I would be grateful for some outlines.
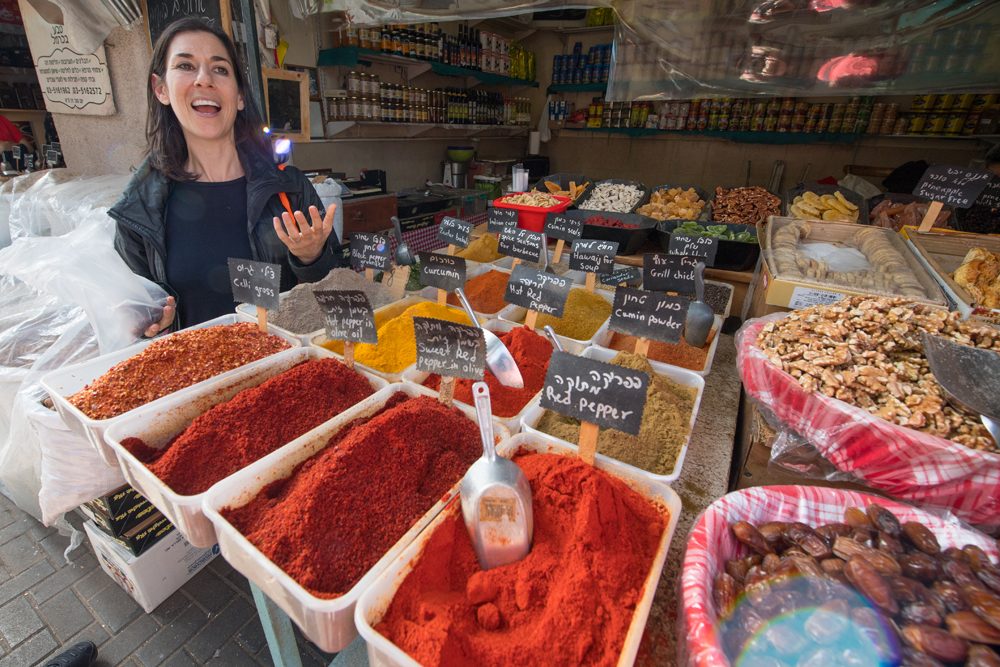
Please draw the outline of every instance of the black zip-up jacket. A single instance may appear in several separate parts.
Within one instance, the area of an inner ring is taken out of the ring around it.
[[[247,226],[253,260],[281,264],[281,291],[287,291],[300,282],[315,282],[323,278],[333,268],[346,265],[336,233],[332,231],[322,255],[310,265],[303,265],[279,239],[273,228],[273,218],[285,211],[277,193],[285,192],[293,211],[302,210],[308,217],[308,207],[314,205],[324,214],[322,202],[309,180],[296,168],[289,166],[280,171],[272,161],[249,151],[239,151],[247,182]],[[161,285],[168,293],[176,297],[178,293],[167,283],[165,253],[165,211],[172,183],[165,175],[150,166],[147,158],[132,177],[122,197],[107,213],[116,221],[115,248],[133,272]],[[173,329],[178,328],[178,318],[174,319]]]

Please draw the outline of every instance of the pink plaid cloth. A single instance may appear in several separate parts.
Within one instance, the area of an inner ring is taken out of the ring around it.
[[[947,509],[967,522],[985,527],[1000,527],[1000,455],[974,450],[946,439],[890,423],[842,401],[803,389],[792,376],[773,365],[756,345],[757,336],[766,323],[776,318],[772,316],[748,322],[738,334],[737,344],[738,364],[744,386],[749,395],[777,417],[779,425],[803,437],[840,471],[852,474],[875,489],[918,505]]]
[[[683,642],[679,642],[680,664],[701,667],[728,667],[730,663],[721,646],[716,612],[712,598],[713,581],[728,559],[747,555],[749,551],[736,540],[729,528],[731,524],[741,520],[757,523],[767,521],[799,521],[812,526],[843,521],[844,510],[851,506],[863,508],[874,501],[893,512],[902,522],[918,520],[934,532],[942,548],[972,544],[979,546],[995,561],[998,556],[996,545],[991,539],[974,530],[966,528],[953,518],[943,518],[905,504],[857,492],[812,486],[771,486],[746,489],[729,494],[711,504],[701,515],[690,533],[681,572],[681,609],[679,615]]]

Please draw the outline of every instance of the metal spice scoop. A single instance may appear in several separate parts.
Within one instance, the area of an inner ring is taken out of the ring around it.
[[[397,265],[408,266],[415,263],[415,259],[412,253],[403,239],[401,229],[401,224],[397,216],[392,216],[391,219],[394,227],[397,243],[397,247],[395,253],[395,261]]]
[[[694,347],[699,348],[704,346],[714,322],[714,311],[704,300],[704,270],[706,265],[702,262],[697,262],[695,269],[695,291],[696,299],[689,306],[685,320],[684,335],[685,342]]]
[[[564,351],[563,347],[551,325],[546,325],[544,328],[544,332],[547,334],[555,349],[559,351]]]
[[[486,570],[518,561],[530,552],[533,533],[533,517],[531,489],[525,475],[513,461],[496,456],[489,389],[485,382],[476,382],[472,390],[484,453],[468,470],[460,484],[462,514],[481,567]]]
[[[522,376],[514,359],[502,341],[492,332],[482,327],[477,318],[462,289],[458,287],[455,291],[464,310],[474,325],[482,330],[486,345],[486,366],[502,385],[519,389],[524,387]]]
[[[944,338],[922,333],[924,352],[936,381],[940,384],[950,402],[980,415],[982,423],[990,433],[996,443],[1000,446],[1000,352],[963,345]]]

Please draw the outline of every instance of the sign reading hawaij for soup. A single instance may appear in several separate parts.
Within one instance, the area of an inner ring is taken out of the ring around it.
[[[21,2],[20,6],[26,32],[47,111],[55,113],[90,115],[110,115],[116,112],[104,45],[100,43],[92,52],[86,52],[76,46],[63,23],[57,14],[41,16],[29,2]]]

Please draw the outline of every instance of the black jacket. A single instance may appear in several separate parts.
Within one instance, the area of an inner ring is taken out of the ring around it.
[[[274,232],[273,219],[285,210],[278,196],[278,192],[286,192],[293,211],[300,210],[308,214],[308,206],[315,205],[324,214],[322,203],[312,184],[293,166],[279,171],[275,164],[264,157],[241,151],[240,155],[246,173],[248,230],[253,260],[281,264],[281,290],[285,292],[301,282],[315,282],[323,278],[331,269],[347,264],[339,249],[340,243],[335,232],[331,233],[322,255],[313,263],[305,265],[290,253]],[[132,177],[122,197],[107,213],[117,222],[115,248],[133,272],[161,285],[170,295],[178,296],[167,282],[165,254],[165,210],[172,184],[165,175],[150,166],[147,158]]]

